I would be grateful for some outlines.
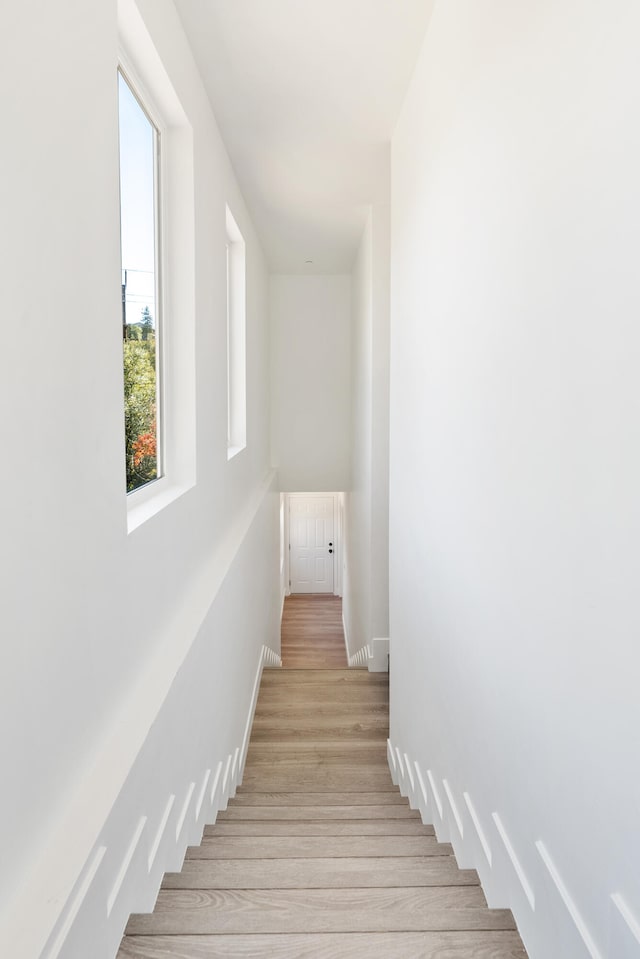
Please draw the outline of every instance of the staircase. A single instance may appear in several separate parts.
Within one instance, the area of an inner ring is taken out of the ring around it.
[[[266,670],[263,676],[242,787],[214,825],[206,827],[201,846],[189,849],[181,873],[166,875],[153,914],[131,916],[117,959],[390,959],[527,959],[509,910],[488,910],[475,871],[459,870],[449,845],[437,843],[432,827],[425,826],[392,784],[386,760],[388,712],[388,676],[360,670],[337,669]]]

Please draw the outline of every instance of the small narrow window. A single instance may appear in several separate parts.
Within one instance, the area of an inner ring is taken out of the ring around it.
[[[158,128],[123,74],[119,71],[120,220],[121,226],[122,320],[124,379],[124,413],[127,492],[132,492],[162,476],[160,443],[161,429],[160,336],[159,199],[160,136]]]
[[[226,219],[227,325],[227,447],[229,460],[246,446],[246,336],[245,291],[246,284],[245,269],[245,244],[241,233],[231,213],[227,207]]]

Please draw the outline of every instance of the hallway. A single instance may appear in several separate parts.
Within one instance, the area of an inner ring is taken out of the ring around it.
[[[132,916],[117,959],[268,959],[503,959],[527,959],[509,910],[488,910],[475,870],[459,870],[449,844],[438,844],[432,826],[425,826],[392,784],[386,759],[388,727],[388,674],[356,669],[311,667],[322,656],[336,659],[340,601],[331,597],[289,597],[283,622],[283,658],[296,657],[299,668],[264,670],[243,782],[214,825],[206,827],[200,847],[189,848],[181,873],[167,874],[153,914]],[[322,641],[319,651],[311,647],[319,630]]]
[[[313,669],[322,668],[347,668],[347,662],[343,627],[341,618],[342,608],[342,600],[338,597],[326,594],[300,594],[287,596],[284,605],[281,632],[281,654],[283,668]]]
[[[507,916],[473,908],[416,908],[416,895],[483,902],[479,887],[431,875],[453,861],[401,802],[388,777],[466,868],[475,869],[491,906],[508,906],[530,959],[640,959],[640,653],[639,253],[640,249],[640,3],[623,0],[324,0],[115,0],[8,2],[2,24],[4,82],[2,235],[6,345],[0,384],[4,441],[0,701],[2,796],[0,822],[0,956],[15,959],[115,959],[131,916],[123,953],[169,957],[262,950],[265,943],[216,936],[290,936],[279,951],[339,953],[360,936],[415,936],[385,950],[488,959],[520,948]],[[326,501],[326,524],[309,537],[307,578],[296,567],[296,496]],[[285,608],[288,644],[279,645],[284,594],[323,586],[343,599],[292,596]],[[389,732],[381,678],[352,667],[385,668],[391,649]],[[310,643],[303,630],[312,606],[324,619]],[[196,867],[211,870],[179,890]]]

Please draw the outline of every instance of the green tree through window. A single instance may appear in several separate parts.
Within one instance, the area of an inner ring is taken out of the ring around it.
[[[158,223],[157,218],[158,203],[157,198],[159,141],[158,130],[123,75],[119,73],[120,191],[124,397],[126,489],[131,492],[160,477],[159,420],[161,411],[159,407],[158,344],[158,266],[156,260]]]
[[[155,332],[143,321],[139,324],[127,324],[123,349],[124,355],[125,435],[126,449],[127,489],[131,491],[157,478],[156,381]]]

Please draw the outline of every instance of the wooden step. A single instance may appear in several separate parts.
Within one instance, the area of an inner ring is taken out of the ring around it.
[[[387,819],[375,820],[348,820],[304,821],[276,821],[270,820],[217,822],[213,825],[205,826],[204,840],[221,836],[233,836],[242,835],[250,837],[271,836],[291,837],[344,836],[434,836],[433,826],[424,826],[419,819],[391,820]]]
[[[272,792],[288,792],[293,790],[325,792],[330,791],[390,791],[395,789],[388,768],[374,765],[363,765],[357,768],[329,766],[321,763],[315,764],[300,764],[289,769],[280,769],[266,770],[262,767],[246,767],[242,784],[248,789]]]
[[[313,726],[301,716],[278,720],[277,722],[267,719],[256,718],[253,729],[254,743],[267,741],[284,743],[289,742],[319,742],[340,739],[344,742],[354,739],[358,741],[375,741],[385,743],[388,737],[388,725],[385,718],[361,715],[356,718],[334,716],[320,719]]]
[[[454,853],[449,843],[438,843],[434,836],[424,835],[404,836],[370,835],[325,837],[321,836],[277,836],[265,837],[245,836],[216,836],[204,837],[201,845],[187,849],[187,859],[240,859],[329,858],[431,856],[450,856]]]
[[[373,889],[367,888],[343,889],[241,890],[160,890],[154,913],[132,916],[127,927],[127,935],[173,935],[226,933],[243,934],[253,933],[386,932],[514,929],[510,910],[488,910],[480,886],[459,888],[453,887]]]
[[[261,689],[274,685],[284,685],[290,688],[302,685],[308,686],[312,685],[331,686],[348,684],[352,685],[359,684],[371,686],[389,686],[389,673],[370,673],[365,669],[324,669],[266,668],[262,675]]]
[[[284,806],[322,805],[326,807],[340,806],[353,804],[355,797],[353,792],[314,792],[296,791],[272,793],[245,789],[237,792],[235,797],[231,800],[230,805],[237,806],[269,805]],[[409,808],[408,800],[400,795],[399,791],[395,789],[386,791],[366,792],[357,791],[357,802],[358,806],[375,805],[399,805]]]
[[[363,933],[280,935],[218,935],[133,937],[124,939],[118,959],[225,959],[325,959],[527,959],[519,935],[513,931],[475,932]]]
[[[315,666],[348,667],[341,615],[341,602],[339,598],[331,596],[290,596],[285,602],[282,623],[282,660],[285,667],[297,666],[304,668]]]
[[[322,706],[328,703],[345,706],[357,704],[383,704],[388,703],[389,694],[386,686],[365,684],[344,683],[327,685],[315,684],[311,685],[303,684],[292,686],[283,684],[261,687],[258,699],[258,706],[270,704],[293,705],[302,705],[306,702],[311,706]]]
[[[258,806],[230,805],[227,809],[218,814],[218,822],[224,822],[246,820],[277,820],[289,822],[297,821],[367,819],[412,819],[420,822],[419,811],[411,810],[408,805],[395,804],[363,805],[353,803],[353,805],[330,806],[292,805],[281,806],[271,805]]]
[[[266,764],[270,767],[303,764],[311,762],[335,765],[347,765],[357,766],[370,764],[387,767],[387,742],[355,741],[346,742],[338,740],[336,741],[289,743],[276,743],[266,742],[250,744],[247,756],[247,765],[252,767]]]
[[[287,645],[283,627],[283,652],[306,668],[264,670],[242,784],[213,826],[206,826],[200,846],[189,848],[181,873],[166,874],[153,914],[132,916],[117,959],[527,959],[509,910],[488,910],[475,870],[459,870],[450,845],[438,843],[432,826],[426,826],[392,782],[387,764],[388,676],[356,669],[308,669],[317,656],[323,665],[344,653],[339,624],[339,601],[311,600],[293,603],[299,622],[289,623]],[[332,640],[326,646],[311,611],[331,619]]]
[[[257,704],[253,721],[264,726],[270,723],[289,723],[300,720],[307,724],[311,721],[314,725],[328,719],[335,720],[338,716],[342,722],[381,720],[388,726],[388,703],[379,701],[355,703],[351,702],[338,704],[323,702],[314,705],[312,717],[309,713],[309,705],[307,701],[279,703],[262,702]]]
[[[214,860],[206,859],[185,859],[181,873],[166,873],[162,885],[162,889],[299,889],[326,888],[330,889],[477,885],[479,881],[475,870],[461,870],[452,856],[396,857],[369,857],[351,858],[267,859]]]
[[[317,643],[312,646],[296,646],[291,648],[288,653],[284,665],[288,668],[298,666],[302,666],[305,662],[308,668],[313,668],[325,665],[328,660],[333,663],[336,668],[342,667],[346,665],[346,653],[344,649],[337,651],[333,651],[328,647]]]
[[[318,743],[301,746],[295,743],[278,743],[271,748],[270,743],[268,752],[262,753],[261,749],[264,744],[254,744],[248,752],[246,768],[252,772],[267,771],[290,772],[299,766],[324,767],[342,770],[369,766],[385,772],[390,776],[386,761],[386,744],[382,742],[358,743],[353,750],[350,745],[338,745]],[[245,787],[244,780],[237,788],[242,791]]]

